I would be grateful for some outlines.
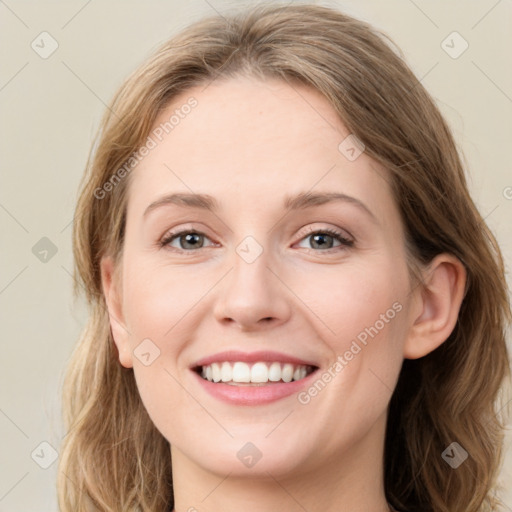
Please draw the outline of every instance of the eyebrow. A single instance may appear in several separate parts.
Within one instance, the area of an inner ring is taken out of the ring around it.
[[[301,210],[337,201],[347,202],[357,207],[378,223],[377,218],[367,206],[357,198],[342,193],[332,192],[317,193],[303,192],[293,196],[286,196],[284,202],[284,207],[287,212]],[[163,206],[170,205],[176,205],[184,207],[195,208],[216,212],[220,209],[219,204],[215,198],[207,194],[187,193],[173,193],[162,197],[151,203],[146,209],[143,215],[145,217],[152,211]]]

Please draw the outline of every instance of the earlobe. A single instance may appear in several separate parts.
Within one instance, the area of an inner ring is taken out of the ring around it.
[[[125,325],[124,316],[122,308],[120,274],[117,272],[112,257],[103,257],[100,264],[102,287],[108,311],[110,325],[113,338],[119,353],[119,360],[123,367],[129,368],[133,367],[132,353],[130,345],[129,332]]]
[[[416,307],[413,312],[413,316],[404,348],[404,359],[416,359],[424,356],[436,349],[449,337],[455,327],[464,295],[466,282],[466,271],[462,263],[455,256],[448,254],[440,254],[434,258],[423,274],[423,282],[417,287],[415,301]]]

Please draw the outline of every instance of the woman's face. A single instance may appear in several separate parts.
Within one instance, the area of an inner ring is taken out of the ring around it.
[[[146,155],[132,172],[128,201],[125,243],[117,290],[120,305],[113,330],[122,365],[133,368],[141,398],[154,424],[172,445],[173,454],[198,467],[224,475],[290,475],[353,460],[380,449],[384,434],[386,410],[403,361],[403,349],[411,324],[411,296],[402,225],[385,172],[356,144],[329,104],[317,91],[276,81],[261,82],[238,77],[190,89],[175,99],[156,121]]]

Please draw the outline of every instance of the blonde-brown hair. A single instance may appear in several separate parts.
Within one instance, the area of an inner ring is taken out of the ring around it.
[[[347,128],[365,144],[367,154],[389,170],[392,189],[404,223],[412,268],[427,263],[442,251],[455,255],[466,267],[468,282],[457,325],[447,341],[425,358],[405,361],[390,406],[385,443],[385,489],[388,500],[398,509],[410,512],[482,512],[496,510],[492,493],[501,456],[502,426],[495,414],[495,400],[509,370],[504,330],[511,318],[502,259],[496,242],[469,196],[461,160],[450,132],[436,105],[386,37],[365,23],[332,9],[313,5],[261,6],[225,18],[218,16],[197,22],[163,45],[118,91],[102,121],[95,150],[91,153],[76,210],[73,243],[78,287],[82,285],[91,308],[90,320],[69,363],[63,393],[64,414],[68,432],[62,445],[58,482],[59,502],[62,512],[103,511],[171,511],[173,498],[169,442],[154,427],[139,397],[132,369],[122,367],[111,335],[100,275],[100,259],[108,254],[118,258],[122,254],[127,191],[130,176],[119,179],[118,171],[146,141],[158,113],[177,95],[192,86],[223,78],[247,75],[305,84],[324,94]],[[469,453],[469,458],[455,471],[442,459],[441,454],[455,440]],[[104,188],[104,184],[115,179],[115,186]]]

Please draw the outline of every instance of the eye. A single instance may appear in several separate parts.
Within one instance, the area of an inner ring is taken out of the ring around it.
[[[205,234],[194,230],[181,230],[183,231],[171,232],[165,235],[159,243],[160,247],[165,247],[187,252],[215,245]],[[307,236],[303,237],[299,243],[299,247],[304,247],[301,243],[308,240],[312,247],[305,247],[315,250],[325,251],[339,247],[353,247],[354,241],[346,237],[342,232],[332,229],[327,228],[310,232]],[[205,243],[210,240],[210,244]]]
[[[160,247],[171,247],[179,250],[188,251],[205,247],[205,240],[210,240],[206,235],[200,232],[191,230],[185,230],[183,231],[167,233],[160,242]]]
[[[316,249],[323,251],[339,247],[351,247],[354,245],[354,241],[347,238],[343,233],[333,229],[322,229],[320,230],[316,230],[310,233],[300,241],[309,241],[312,247],[305,247],[308,248]],[[336,241],[338,245],[335,245]]]

